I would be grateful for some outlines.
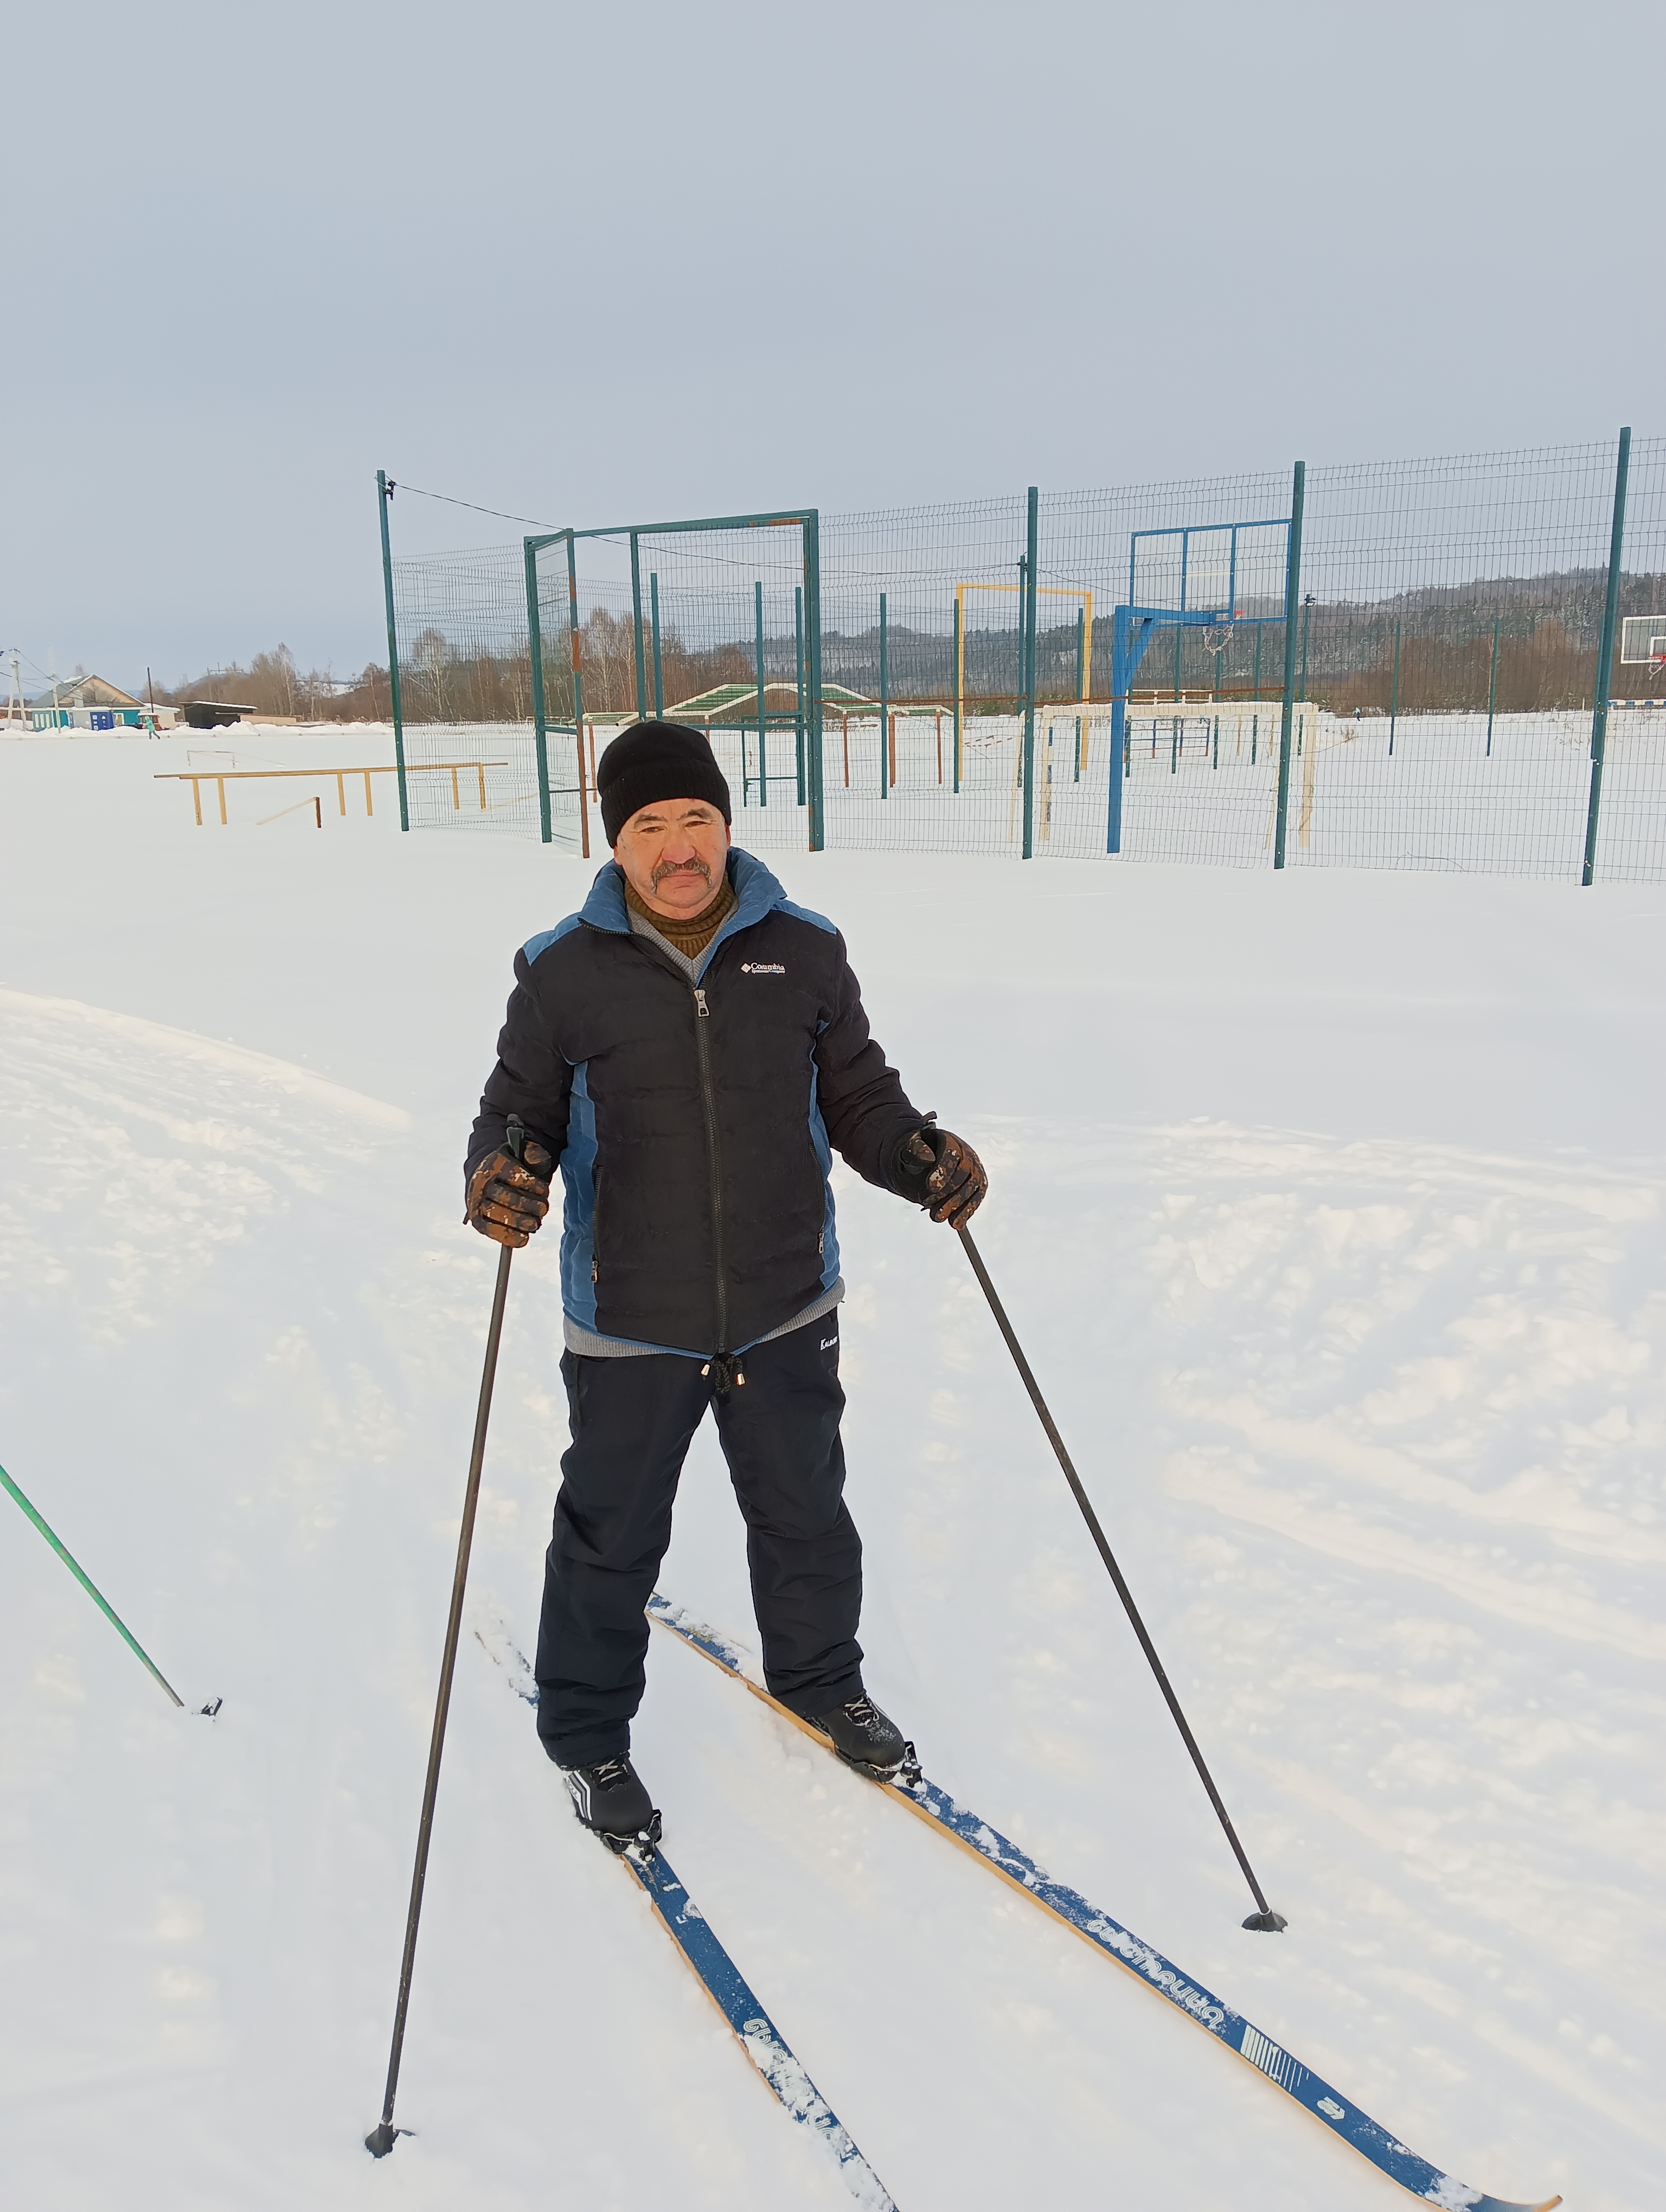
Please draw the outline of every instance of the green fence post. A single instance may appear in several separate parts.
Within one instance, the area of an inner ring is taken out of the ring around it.
[[[1591,744],[1591,772],[1582,884],[1588,888],[1593,881],[1609,701],[1612,663],[1614,648],[1631,435],[1629,426],[1620,432],[1606,598],[1595,690]]]
[[[653,637],[652,656],[654,717],[662,720],[664,712],[661,654],[659,580],[657,572],[650,574],[651,621]]]
[[[1076,696],[1079,701],[1088,695],[1085,681],[1085,605],[1078,612],[1076,670]],[[1083,732],[1083,717],[1075,718],[1073,762],[1073,781],[1079,782]]]
[[[764,661],[763,587],[761,580],[755,582],[756,676],[759,733],[760,805],[768,806],[767,723],[766,684]]]
[[[383,470],[377,470],[380,524],[385,590],[386,616],[389,652],[390,698],[394,738],[396,776],[401,831],[409,831],[410,824],[397,635],[397,627],[392,568],[388,510],[393,490]]]
[[[797,803],[801,808],[806,802],[805,701],[805,647],[803,607],[803,590],[801,585],[794,589],[795,664],[795,699],[794,719]]]
[[[1300,657],[1300,673],[1298,698],[1305,702],[1308,696],[1308,647],[1310,618],[1315,595],[1309,593],[1304,596]]]
[[[1499,647],[1501,618],[1495,618],[1493,638],[1486,749],[1486,757],[1490,758],[1493,741]]]
[[[1174,670],[1173,683],[1174,699],[1177,703],[1180,702],[1182,692],[1182,658],[1184,623],[1177,623],[1175,627]]]
[[[1256,628],[1254,661],[1254,686],[1253,696],[1256,702],[1259,703],[1261,697],[1262,675],[1262,656],[1264,623],[1258,622]]]
[[[581,847],[585,857],[589,857],[588,813],[586,793],[587,768],[585,757],[581,635],[579,622],[576,573],[576,540],[570,530],[567,535],[569,636]]]
[[[953,714],[953,765],[952,785],[954,794],[959,794],[962,778],[964,636],[962,598],[957,591],[953,611],[952,665]]]
[[[803,556],[807,679],[809,688],[808,773],[806,781],[809,816],[809,849],[814,853],[824,849],[825,834],[818,526],[818,514],[813,512],[805,520]]]
[[[879,756],[880,795],[883,799],[889,797],[889,767],[887,746],[889,699],[888,696],[887,614],[887,594],[883,590],[879,596]]]
[[[630,551],[636,710],[639,720],[646,718],[646,678],[640,571],[638,532],[630,532]]]
[[[1278,772],[1274,866],[1281,870],[1286,865],[1286,836],[1293,713],[1297,670],[1297,610],[1299,598],[1301,544],[1304,495],[1304,462],[1294,464],[1291,517],[1288,529],[1285,615],[1284,687]]]
[[[1389,757],[1393,757],[1395,748],[1402,629],[1402,621],[1397,618],[1395,627],[1390,709],[1390,726],[1389,735],[1388,753]]]
[[[1021,623],[1021,665],[1024,685],[1023,786],[1023,858],[1034,857],[1034,775],[1038,535],[1038,489],[1031,486],[1027,498],[1027,528]]]
[[[536,556],[541,545],[550,541],[528,538],[523,541],[526,585],[528,631],[536,761],[539,802],[541,842],[552,842],[551,803],[548,769],[547,718]]]

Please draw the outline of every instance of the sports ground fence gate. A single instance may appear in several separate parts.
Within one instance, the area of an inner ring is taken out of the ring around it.
[[[734,793],[737,839],[756,849],[857,848],[1200,861],[1254,866],[1353,865],[1606,878],[1666,875],[1666,440],[1612,442],[1421,461],[1353,465],[826,516],[812,508],[540,532],[514,545],[396,561],[387,522],[395,486],[378,476],[401,824],[510,828],[587,856],[602,850],[594,785],[599,753],[633,720],[661,714],[706,729]],[[444,761],[474,772],[410,777],[407,766]]]

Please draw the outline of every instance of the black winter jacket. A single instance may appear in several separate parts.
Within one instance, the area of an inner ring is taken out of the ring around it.
[[[631,933],[618,866],[604,866],[581,911],[530,940],[515,959],[516,986],[471,1139],[465,1175],[503,1141],[512,1112],[560,1163],[565,1189],[561,1257],[564,1310],[586,1330],[695,1355],[745,1350],[809,1305],[838,1279],[830,1146],[868,1182],[896,1191],[892,1169],[903,1139],[924,1124],[871,1034],[842,938],[828,921],[788,902],[776,878],[754,857],[735,849],[728,865],[739,904],[714,939],[697,988],[652,941]]]

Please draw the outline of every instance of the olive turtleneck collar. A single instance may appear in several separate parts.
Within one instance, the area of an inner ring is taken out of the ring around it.
[[[699,913],[684,918],[658,914],[640,897],[626,877],[624,887],[628,908],[660,934],[684,957],[694,961],[704,951],[739,902],[726,868],[715,895]]]

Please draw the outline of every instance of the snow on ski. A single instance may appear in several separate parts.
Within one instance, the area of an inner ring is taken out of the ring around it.
[[[837,2165],[842,2178],[863,2212],[895,2212],[894,2202],[775,2027],[659,1849],[645,1855],[633,1848],[620,1856],[654,1905],[654,1911],[719,2008],[757,2070],[794,2121],[810,2128]]]
[[[1279,2045],[1118,1922],[1066,1886],[1054,1881],[1023,1850],[915,1769],[904,1769],[895,1781],[875,1784],[1160,1995],[1257,2070],[1401,2186],[1446,2212],[1549,2212],[1562,2201],[1559,2195],[1529,2203],[1503,2201],[1474,2189],[1419,2156]],[[647,1607],[650,1619],[719,1668],[833,1756],[828,1740],[776,1700],[747,1673],[741,1647],[655,1593]]]
[[[894,2201],[770,2019],[661,1851],[633,1847],[616,1855],[648,1898],[655,1914],[727,2021],[754,2068],[794,2122],[809,2128],[837,2166],[841,2178],[862,2212],[898,2212]],[[538,1690],[526,1658],[498,1624],[478,1619],[473,1633],[496,1664],[502,1666],[517,1694],[536,1705]]]

